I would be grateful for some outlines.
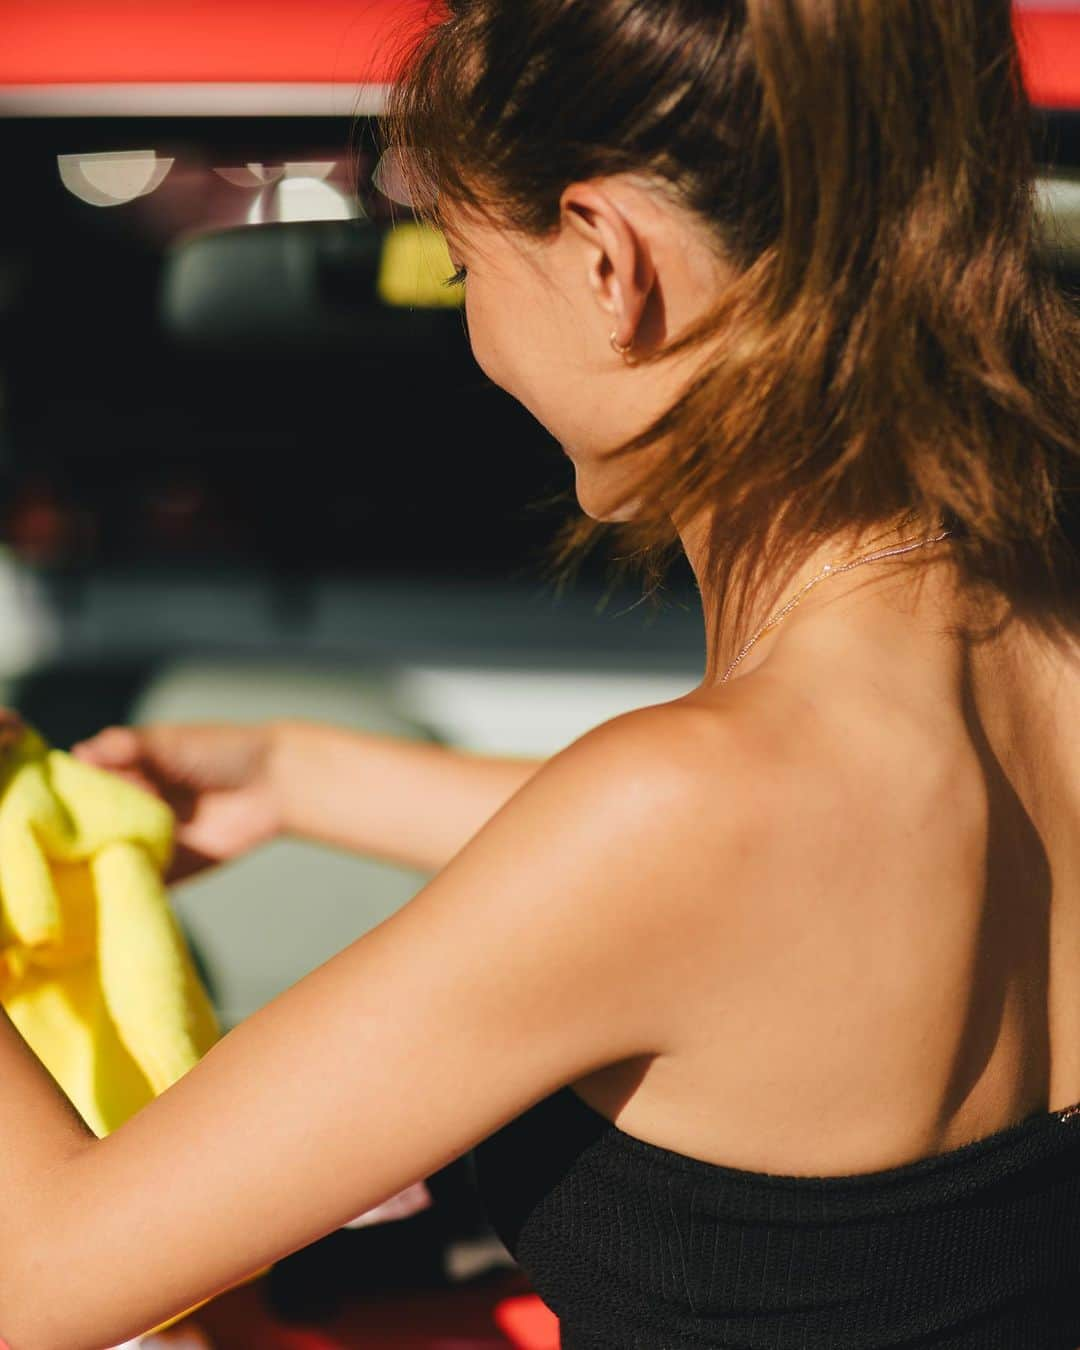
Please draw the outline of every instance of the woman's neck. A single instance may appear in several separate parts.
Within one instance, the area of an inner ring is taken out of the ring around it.
[[[941,569],[922,566],[928,551],[940,558],[948,539],[887,558],[872,560],[839,574],[822,574],[827,563],[837,568],[864,556],[939,535],[942,527],[903,516],[860,531],[840,531],[808,552],[783,577],[759,578],[748,593],[742,616],[725,626],[719,622],[719,604],[707,573],[708,522],[701,518],[678,531],[701,594],[706,635],[706,685],[717,685],[757,631],[810,582],[820,577],[776,624],[761,633],[728,676],[732,680],[744,677],[768,660],[776,646],[810,623],[833,630],[847,612],[858,612],[860,623],[872,625],[868,605],[884,603],[895,624],[897,612],[912,615],[922,596],[925,577]],[[731,577],[733,586],[742,586],[749,567]],[[846,603],[856,591],[861,596],[857,605]],[[939,606],[944,598],[939,592],[931,602]],[[907,566],[908,560],[918,560],[920,565]]]

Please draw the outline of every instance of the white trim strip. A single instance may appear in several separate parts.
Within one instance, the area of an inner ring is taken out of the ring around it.
[[[211,83],[0,85],[0,117],[225,116],[318,116],[343,117],[379,115],[384,109],[389,85],[383,84],[324,83]]]
[[[1036,203],[1041,236],[1046,246],[1063,261],[1074,269],[1080,266],[1080,174],[1063,172],[1037,178],[1036,183]]]

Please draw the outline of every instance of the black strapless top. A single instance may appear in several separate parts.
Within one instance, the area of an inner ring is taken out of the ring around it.
[[[1076,1350],[1080,1345],[1080,1112],[1041,1112],[993,1134],[933,1157],[881,1171],[844,1176],[800,1177],[745,1171],[695,1159],[627,1135],[566,1086],[502,1127],[474,1149],[476,1180],[491,1223],[547,1306],[560,1318],[563,1350],[886,1350]]]

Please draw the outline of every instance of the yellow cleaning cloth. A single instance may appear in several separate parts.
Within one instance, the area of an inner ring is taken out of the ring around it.
[[[173,847],[174,817],[166,803],[120,778],[51,748],[29,727],[0,765],[0,1000],[14,1024],[98,1137],[108,1134],[186,1073],[222,1034],[171,907],[163,878]],[[189,1309],[153,1330],[168,1326],[193,1310]]]
[[[18,1029],[99,1138],[113,1130],[189,1070],[222,1034],[172,910],[162,877],[171,856],[174,818],[167,804],[122,779],[49,747],[29,728],[0,768],[0,999]]]

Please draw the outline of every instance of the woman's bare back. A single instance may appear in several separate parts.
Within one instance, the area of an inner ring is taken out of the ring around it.
[[[879,1170],[952,1149],[1031,1115],[1080,1102],[1080,754],[1070,730],[1080,724],[1080,660],[1016,630],[979,646],[931,635],[922,625],[923,649],[887,668],[841,663],[816,687],[808,663],[776,662],[742,683],[675,702],[670,715],[698,717],[703,744],[713,720],[739,718],[760,767],[746,787],[760,807],[751,885],[732,895],[724,880],[731,861],[701,838],[699,925],[687,933],[687,967],[671,995],[684,1031],[670,1054],[613,1065],[574,1083],[579,1096],[631,1135],[710,1162],[772,1173],[831,1175]],[[717,782],[731,787],[724,763],[716,763]]]

